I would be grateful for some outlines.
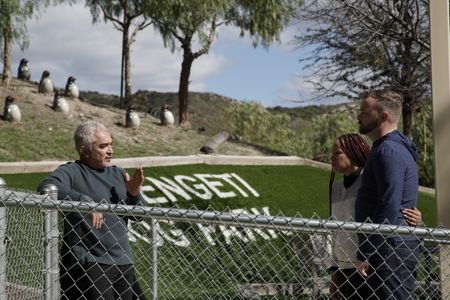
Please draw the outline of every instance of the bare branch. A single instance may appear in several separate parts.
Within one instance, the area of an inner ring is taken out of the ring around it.
[[[136,39],[136,36],[138,32],[143,30],[150,25],[153,24],[153,21],[147,22],[148,21],[144,19],[144,20],[137,25],[133,30],[132,34],[130,36],[130,44],[134,43]]]
[[[195,53],[193,55],[194,59],[195,59],[204,54],[208,52],[212,43],[213,42],[216,31],[216,20],[214,19],[211,23],[211,28],[206,42],[203,48]]]
[[[120,26],[123,30],[124,25],[121,21],[113,17],[112,15],[108,14],[106,10],[100,2],[98,5],[102,11],[103,14],[105,18],[106,19],[112,22],[116,28],[117,29],[119,28],[115,26]]]

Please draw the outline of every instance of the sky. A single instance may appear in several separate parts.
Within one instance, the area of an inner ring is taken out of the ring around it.
[[[74,76],[80,90],[120,95],[121,32],[115,29],[112,24],[102,22],[94,24],[89,10],[82,1],[71,6],[66,4],[50,7],[37,18],[32,19],[27,23],[30,40],[30,46],[22,52],[18,46],[13,47],[13,73],[16,77],[17,67],[21,58],[28,58],[31,72],[31,79],[38,82],[44,69],[49,71],[56,87],[63,88],[69,76]],[[239,38],[239,29],[231,27],[220,27],[209,53],[200,57],[194,61],[191,73],[190,91],[203,92],[211,92],[243,101],[256,101],[267,107],[280,106],[292,107],[308,104],[323,104],[321,103],[308,101],[315,96],[312,87],[306,82],[305,73],[298,61],[302,53],[291,43],[299,28],[291,25],[281,35],[281,42],[276,42],[267,49],[262,47],[254,48],[249,37]],[[182,51],[178,48],[172,53],[169,48],[165,48],[160,37],[150,26],[138,33],[136,42],[132,44],[131,62],[132,66],[132,91],[145,90],[163,92],[177,92],[181,67]]]

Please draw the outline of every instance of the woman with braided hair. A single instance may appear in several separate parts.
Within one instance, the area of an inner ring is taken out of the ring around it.
[[[332,168],[329,186],[330,214],[331,219],[343,221],[354,221],[355,217],[355,202],[358,191],[361,185],[361,174],[371,148],[360,134],[344,134],[337,138],[333,145],[331,158]],[[351,233],[343,231],[335,231],[333,238],[333,262],[330,269],[331,273],[330,294],[332,299],[366,299],[371,294],[365,283],[365,278],[360,275],[353,263],[356,259],[356,255],[358,247],[358,238],[356,233]],[[415,208],[403,210],[403,214],[409,225],[414,226],[420,224],[422,220],[420,211]],[[343,174],[343,179],[335,182],[335,173]]]

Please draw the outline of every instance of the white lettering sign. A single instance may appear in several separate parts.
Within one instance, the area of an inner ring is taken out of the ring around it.
[[[233,240],[246,243],[257,240],[257,238],[261,238],[265,240],[277,239],[277,235],[274,230],[257,228],[243,227],[239,227],[224,225],[207,225],[192,223],[192,226],[196,228],[195,232],[203,237],[209,245],[215,245],[218,238],[222,237],[226,244],[231,244]],[[155,226],[157,234],[156,242],[157,246],[161,246],[166,242],[182,247],[189,247],[191,243],[184,231],[176,226],[173,221],[163,221],[159,220]],[[129,230],[129,238],[131,242],[135,242],[141,240],[151,245],[152,244],[151,235],[151,227],[146,221],[136,222],[130,221],[128,226]],[[235,209],[231,213],[242,214],[249,214],[249,211],[242,209]],[[269,207],[263,207],[262,209],[264,216],[270,216]],[[261,215],[257,208],[250,208],[251,214]]]
[[[151,177],[145,177],[146,181],[142,188],[142,195],[145,201],[151,205],[168,203],[169,201],[173,203],[179,201],[180,199],[189,201],[195,198],[203,200],[208,200],[212,199],[214,195],[222,199],[238,197],[242,197],[247,198],[251,196],[256,197],[260,196],[258,192],[252,187],[241,177],[235,173],[225,173],[223,174],[193,174],[192,176],[182,175],[177,175],[170,179],[166,177],[155,178]],[[152,197],[148,195],[158,191],[164,195]]]

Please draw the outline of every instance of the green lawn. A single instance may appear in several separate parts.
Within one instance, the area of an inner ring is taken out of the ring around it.
[[[191,186],[201,183],[193,174],[210,174],[215,175],[235,173],[244,180],[255,190],[260,194],[257,198],[247,191],[248,197],[243,197],[234,187],[223,180],[217,179],[222,185],[218,188],[223,192],[234,191],[235,197],[225,198],[219,198],[215,193],[210,200],[205,200],[194,198],[187,200],[173,192],[177,206],[184,208],[189,208],[194,206],[199,209],[211,208],[216,210],[250,208],[262,209],[262,207],[268,207],[271,215],[302,216],[307,218],[317,216],[324,218],[328,218],[328,188],[329,172],[308,166],[241,166],[219,165],[214,166],[206,165],[187,165],[185,166],[172,166],[145,168],[144,172],[145,176],[160,180],[162,176],[174,182],[173,177],[177,175],[186,175],[198,181],[187,184]],[[36,174],[6,174],[2,176],[10,187],[31,190],[35,190],[40,181],[48,174],[46,172]],[[420,193],[418,207],[422,211],[424,220],[428,226],[432,227],[436,226],[436,202],[433,195]],[[156,189],[156,192],[146,192],[146,196],[153,197],[164,196],[164,194]],[[175,202],[168,202],[162,206],[173,206]],[[143,185],[154,185],[146,179]]]

